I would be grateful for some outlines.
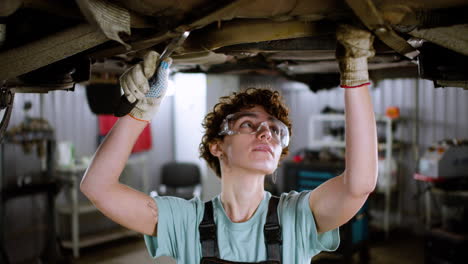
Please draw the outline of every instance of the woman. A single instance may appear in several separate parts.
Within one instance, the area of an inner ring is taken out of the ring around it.
[[[279,199],[272,198],[271,194],[263,190],[265,175],[273,173],[279,162],[288,152],[290,125],[286,109],[277,92],[253,89],[224,98],[204,120],[205,133],[200,148],[201,155],[220,178],[222,189],[221,194],[205,204],[197,198],[188,201],[172,197],[151,197],[119,183],[118,179],[137,137],[158,109],[165,92],[169,61],[162,63],[157,74],[160,81],[155,87],[148,87],[147,79],[154,74],[158,54],[148,52],[143,62],[128,71],[121,77],[121,84],[130,102],[140,99],[133,112],[118,121],[96,153],[81,183],[81,190],[104,214],[116,222],[128,228],[145,234],[145,241],[151,256],[171,256],[181,263],[309,263],[313,256],[323,250],[334,251],[339,244],[338,227],[345,223],[357,213],[375,187],[377,176],[377,145],[375,121],[368,88],[367,58],[373,55],[372,42],[373,38],[370,33],[350,26],[339,26],[337,30],[338,47],[336,53],[341,73],[341,87],[348,88],[345,92],[346,116],[346,170],[340,175],[331,179],[312,191],[283,193]]]

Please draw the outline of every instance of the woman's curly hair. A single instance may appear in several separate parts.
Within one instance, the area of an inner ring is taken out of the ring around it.
[[[214,106],[212,111],[206,115],[202,125],[205,130],[202,140],[199,146],[200,157],[206,160],[210,168],[214,170],[217,176],[221,178],[221,172],[218,158],[212,155],[209,148],[210,144],[223,139],[224,135],[222,136],[218,135],[223,121],[227,115],[238,112],[242,110],[252,108],[258,105],[263,107],[267,113],[275,117],[282,122],[288,127],[289,133],[291,136],[291,123],[288,117],[288,113],[289,111],[283,102],[279,92],[268,89],[249,88],[244,91],[227,96],[221,97],[218,103]],[[288,154],[289,150],[287,147],[282,150],[280,161]]]

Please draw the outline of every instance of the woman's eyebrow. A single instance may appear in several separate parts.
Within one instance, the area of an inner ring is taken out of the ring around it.
[[[244,117],[250,117],[259,118],[259,115],[255,112],[241,112],[236,118],[235,120],[238,120]],[[273,121],[277,120],[276,118],[270,115],[269,115],[267,119],[269,121]]]
[[[258,115],[256,113],[250,112],[242,112],[244,113],[240,113],[238,117],[235,119],[237,120],[244,117],[253,117],[258,118]]]

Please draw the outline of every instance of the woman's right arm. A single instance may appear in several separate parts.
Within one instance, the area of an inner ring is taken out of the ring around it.
[[[81,191],[87,196],[102,213],[117,223],[125,227],[138,232],[149,235],[156,235],[157,228],[158,212],[156,203],[151,197],[145,194],[119,182],[119,177],[123,170],[135,142],[147,123],[133,119],[129,116],[125,116],[119,119],[96,152],[91,163],[82,180],[80,187]]]
[[[128,228],[147,235],[156,235],[158,218],[158,212],[156,202],[149,196],[119,182],[119,177],[123,170],[133,147],[140,134],[158,110],[167,90],[169,67],[173,59],[168,58],[161,62],[157,72],[157,82],[150,87],[147,79],[154,75],[159,56],[156,52],[150,51],[144,57],[143,62],[132,67],[121,76],[120,83],[128,101],[132,103],[139,100],[129,114],[119,119],[96,152],[91,163],[82,180],[80,187],[81,191],[88,197],[103,214],[119,224]]]

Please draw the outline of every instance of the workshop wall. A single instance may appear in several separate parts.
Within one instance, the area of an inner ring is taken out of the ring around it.
[[[400,108],[400,115],[404,119],[395,137],[406,142],[413,142],[413,129],[419,123],[419,147],[424,148],[436,141],[447,138],[460,138],[467,137],[468,122],[465,116],[468,112],[468,92],[460,88],[435,89],[431,81],[411,79],[399,79],[395,80],[385,80],[375,84],[371,92],[375,113],[383,116],[387,107],[396,106]],[[284,94],[294,118],[303,118],[308,121],[307,117],[312,114],[318,114],[326,105],[340,109],[344,109],[344,89],[333,89],[326,91],[321,91],[314,94],[307,91],[285,91]],[[308,130],[308,122],[296,122],[296,138],[301,142],[307,142],[307,133],[301,133]],[[419,116],[415,117],[416,109],[416,87],[419,87]]]

